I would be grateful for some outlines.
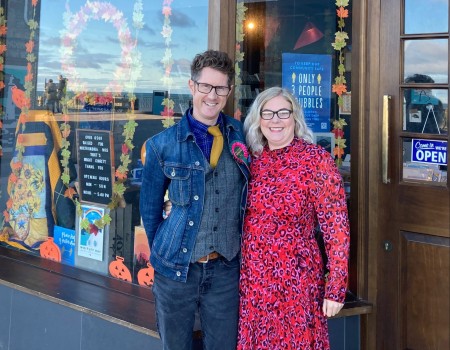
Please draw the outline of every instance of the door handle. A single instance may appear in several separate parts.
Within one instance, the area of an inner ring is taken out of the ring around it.
[[[389,111],[391,96],[389,95],[383,95],[383,104],[382,127],[382,181],[385,185],[390,183],[390,178],[388,177],[389,153],[388,155],[389,145]]]

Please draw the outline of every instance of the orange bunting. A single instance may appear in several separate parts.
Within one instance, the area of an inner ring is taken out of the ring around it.
[[[28,82],[32,81],[34,76],[32,73],[30,73],[25,76],[25,81]]]
[[[4,210],[3,213],[4,218],[5,222],[9,222],[10,220],[10,216],[8,211]]]
[[[167,6],[165,6],[164,8],[163,6],[162,13],[165,16],[170,16],[172,12],[171,13],[171,8]]]
[[[127,174],[119,171],[120,170],[116,170],[115,175],[119,180],[123,180],[127,178]]]
[[[336,146],[333,151],[334,155],[338,157],[338,159],[341,159],[344,154],[344,150],[343,149],[338,147],[339,146]]]
[[[340,18],[347,18],[348,16],[348,10],[341,6],[341,8],[340,6],[338,10],[337,8],[337,16]]]
[[[30,40],[25,44],[26,48],[26,52],[29,53],[31,53],[33,51],[34,45],[34,41]]]
[[[9,177],[9,182],[13,183],[13,184],[17,183],[18,179],[18,177],[13,173],[11,173]]]
[[[89,223],[89,233],[94,234],[96,236],[98,233],[99,229],[96,225],[91,223],[90,225]]]
[[[167,108],[167,106],[165,106],[163,111],[161,113],[162,116],[170,117],[174,115],[174,110],[172,109]]]
[[[239,108],[235,111],[234,116],[234,118],[237,120],[241,120],[242,113],[240,109]]]
[[[332,92],[334,92],[339,96],[340,96],[345,92],[347,92],[347,88],[346,85],[342,84],[333,84],[332,87]]]
[[[341,138],[344,136],[344,131],[341,129],[333,129],[331,132],[334,134],[336,139]]]
[[[13,162],[11,166],[13,170],[17,170],[21,169],[22,165],[22,162]]]
[[[69,198],[73,198],[76,193],[75,189],[71,187],[67,189],[64,193],[64,197]]]

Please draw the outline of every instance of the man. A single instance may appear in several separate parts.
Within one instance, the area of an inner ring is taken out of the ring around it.
[[[51,113],[52,114],[57,112],[57,87],[55,83],[54,84],[53,79],[49,79],[49,80],[45,88],[46,98],[46,104],[47,112]]]
[[[199,313],[205,349],[235,349],[236,345],[239,300],[238,296],[240,240],[243,216],[246,204],[249,159],[245,146],[241,123],[221,112],[231,91],[234,74],[234,64],[224,52],[209,50],[195,57],[191,66],[191,78],[188,83],[193,99],[193,107],[187,110],[179,123],[149,139],[146,143],[146,154],[140,200],[140,211],[151,249],[151,263],[155,271],[155,279],[153,287],[158,328],[165,350],[191,350],[195,313]],[[171,214],[164,221],[162,211],[166,189],[172,205]],[[209,126],[218,126],[221,132],[214,138],[208,131]]]
[[[59,77],[59,81],[57,95],[57,111],[58,113],[62,113],[63,112],[62,103],[62,99],[65,98],[66,94],[67,82],[67,78],[64,78],[60,73]]]

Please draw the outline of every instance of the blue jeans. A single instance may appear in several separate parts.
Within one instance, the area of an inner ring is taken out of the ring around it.
[[[203,348],[209,350],[232,350],[236,349],[239,300],[239,258],[235,257],[230,262],[223,258],[218,258],[205,263],[194,263],[190,265],[186,283],[175,281],[165,277],[155,271],[155,277],[153,286],[158,330],[163,343],[163,350],[192,350],[192,337],[195,318],[195,314],[198,310],[200,318],[203,340]]]

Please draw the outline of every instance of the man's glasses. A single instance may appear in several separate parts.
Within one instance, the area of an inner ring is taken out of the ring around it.
[[[209,94],[213,88],[215,89],[215,93],[219,96],[228,96],[229,92],[230,92],[231,88],[226,86],[213,86],[209,84],[204,83],[200,83],[194,80],[193,80],[196,85],[197,83],[197,88],[199,92],[206,94]]]
[[[270,120],[275,116],[273,115],[277,115],[279,119],[288,119],[290,116],[292,112],[292,110],[286,109],[281,109],[277,111],[274,111],[266,109],[267,110],[262,110],[260,114],[261,118],[265,120]]]

